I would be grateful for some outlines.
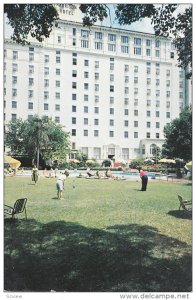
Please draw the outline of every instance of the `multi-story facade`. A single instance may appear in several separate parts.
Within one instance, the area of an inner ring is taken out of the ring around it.
[[[96,158],[100,160],[114,157],[116,161],[128,160],[138,157],[150,157],[154,155],[153,150],[155,145],[161,147],[164,142],[163,127],[178,116],[181,108],[190,101],[190,94],[186,92],[187,86],[183,71],[177,67],[177,56],[170,39],[156,38],[155,35],[121,29],[93,25],[90,29],[83,26],[81,22],[73,21],[74,17],[69,15],[69,20],[60,20],[48,39],[41,43],[31,40],[31,45],[25,46],[19,45],[5,37],[4,50],[4,117],[5,123],[12,119],[19,118],[31,118],[34,114],[50,116],[56,122],[62,124],[66,131],[70,132],[70,136],[73,152],[79,150],[88,155],[89,158]]]

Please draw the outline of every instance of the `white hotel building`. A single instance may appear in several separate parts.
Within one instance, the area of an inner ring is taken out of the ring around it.
[[[118,162],[139,157],[152,157],[154,144],[161,147],[164,142],[163,127],[178,116],[181,108],[190,103],[189,87],[185,79],[184,72],[177,67],[177,56],[170,40],[150,34],[102,26],[83,27],[78,11],[73,14],[66,8],[61,7],[61,19],[53,30],[49,38],[40,43],[31,39],[31,45],[23,46],[15,43],[5,36],[4,43],[4,120],[5,124],[12,119],[19,118],[27,119],[35,114],[49,116],[56,122],[62,124],[67,132],[70,132],[70,137],[73,155],[79,149],[89,157],[101,160],[114,157]]]

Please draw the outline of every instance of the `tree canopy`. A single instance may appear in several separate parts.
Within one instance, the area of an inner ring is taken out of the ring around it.
[[[55,123],[49,118],[45,116],[41,117],[35,115],[30,119],[25,120],[17,119],[8,123],[7,128],[5,139],[5,145],[9,147],[11,155],[17,155],[26,154],[36,160],[37,153],[39,152],[43,159],[54,159],[65,158],[65,156],[69,151],[69,134],[64,131],[61,125]]]
[[[164,127],[164,132],[165,138],[166,140],[164,146],[163,144],[162,154],[165,155],[176,158],[181,158],[185,160],[185,161],[192,160],[192,112],[187,106],[185,109],[181,111],[179,118],[174,119],[172,122]]]

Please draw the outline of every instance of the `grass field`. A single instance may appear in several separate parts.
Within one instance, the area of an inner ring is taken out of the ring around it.
[[[33,184],[29,177],[4,178],[4,204],[13,205],[16,199],[24,196],[28,198],[27,205],[28,220],[21,214],[14,221],[6,220],[4,228],[5,234],[5,289],[11,291],[46,291],[103,292],[189,292],[192,288],[192,224],[191,217],[185,213],[178,210],[179,205],[177,195],[181,194],[184,198],[191,199],[192,187],[190,183],[163,182],[150,180],[146,192],[140,192],[141,183],[132,181],[92,180],[68,178],[65,185],[64,200],[57,200],[56,195],[55,179],[40,178],[37,185]]]

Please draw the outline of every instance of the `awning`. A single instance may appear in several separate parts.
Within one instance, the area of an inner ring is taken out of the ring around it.
[[[10,156],[4,155],[4,163],[5,163],[9,164],[11,168],[16,168],[20,167],[21,163],[21,162],[15,159]]]
[[[157,162],[162,163],[171,163],[175,164],[176,162],[176,161],[172,159],[163,158],[161,159]]]

